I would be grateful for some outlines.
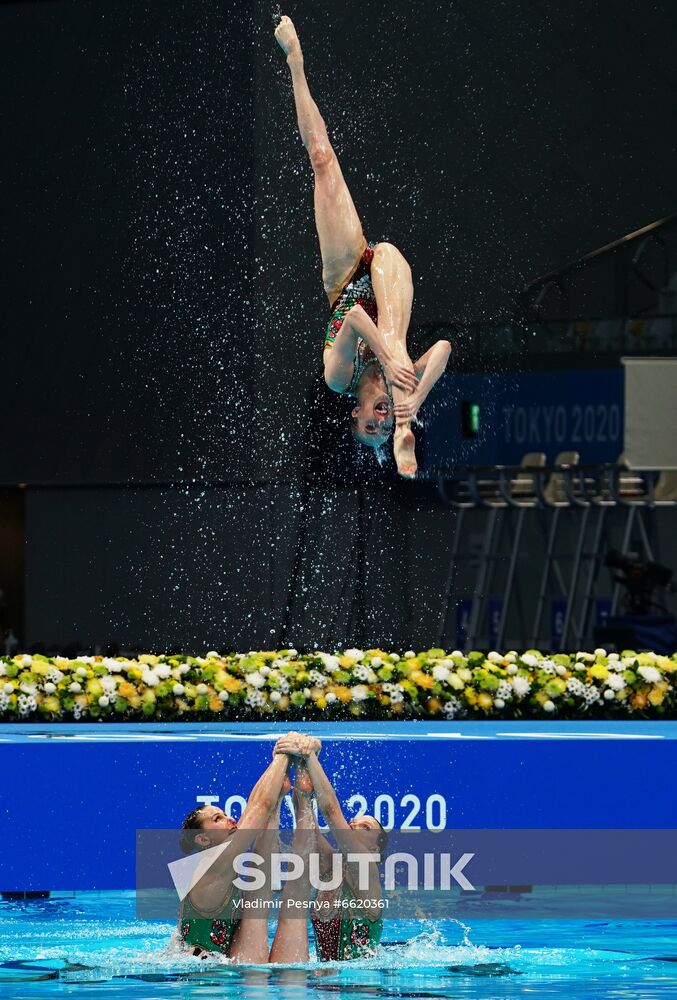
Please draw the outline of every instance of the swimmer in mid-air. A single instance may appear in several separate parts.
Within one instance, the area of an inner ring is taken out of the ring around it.
[[[320,244],[323,284],[332,310],[324,341],[324,380],[333,391],[353,397],[357,401],[352,411],[352,432],[358,442],[376,449],[385,445],[394,427],[393,447],[398,473],[411,479],[416,473],[415,437],[410,425],[428,394],[446,367],[451,347],[447,340],[439,340],[413,364],[407,352],[407,333],[414,294],[410,267],[398,248],[387,242],[368,243],[327,133],[326,126],[308,88],[300,43],[291,18],[282,16],[274,35],[285,54],[290,69],[299,130],[313,169],[315,220]]]

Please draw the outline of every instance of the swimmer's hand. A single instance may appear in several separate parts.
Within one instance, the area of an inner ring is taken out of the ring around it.
[[[321,747],[321,741],[311,736],[305,734],[294,732],[290,732],[279,739],[275,745],[274,754],[283,753],[304,757],[308,756],[312,753],[319,754]]]
[[[407,364],[396,361],[395,359],[390,358],[381,362],[388,385],[392,385],[399,389],[413,393],[419,384],[411,361]]]
[[[286,56],[301,54],[301,48],[297,33],[293,23],[289,17],[283,15],[275,30],[275,37]]]
[[[394,404],[393,411],[395,418],[397,424],[405,423],[409,422],[415,418],[422,403],[422,401],[416,392],[412,392],[405,400]]]

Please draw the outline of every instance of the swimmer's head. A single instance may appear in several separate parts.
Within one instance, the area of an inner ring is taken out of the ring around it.
[[[212,805],[205,805],[191,811],[185,818],[182,824],[182,831],[180,839],[180,846],[184,853],[188,854],[214,846],[224,842],[237,827],[235,820],[219,808]]]
[[[373,816],[366,814],[362,814],[350,821],[349,825],[352,830],[360,834],[360,840],[364,845],[365,849],[380,853],[386,848],[388,837],[387,833],[380,822]]]
[[[358,395],[358,400],[351,413],[351,428],[353,436],[359,443],[378,450],[385,445],[391,436],[395,424],[391,397],[386,392],[376,395],[369,395],[365,398]]]

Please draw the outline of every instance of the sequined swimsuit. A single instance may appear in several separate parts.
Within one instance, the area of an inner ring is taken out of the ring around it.
[[[346,906],[328,920],[323,920],[318,917],[311,918],[315,939],[317,956],[320,961],[341,961],[373,956],[376,952],[383,930],[383,918],[379,916],[376,920],[370,920],[362,910]],[[351,890],[344,882],[341,891],[341,900],[349,903],[354,900]]]
[[[378,318],[376,298],[372,284],[370,271],[376,243],[369,241],[358,264],[349,281],[343,288],[331,307],[332,310],[325,335],[324,348],[331,348],[349,310],[355,305],[360,305],[375,324]],[[379,363],[372,351],[362,338],[358,338],[353,377],[344,394],[354,396],[360,378],[368,366]]]

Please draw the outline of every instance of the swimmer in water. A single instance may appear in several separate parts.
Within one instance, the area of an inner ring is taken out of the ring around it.
[[[314,172],[314,208],[322,262],[323,286],[330,302],[331,314],[324,340],[324,379],[331,390],[355,398],[351,419],[353,435],[358,442],[373,448],[382,448],[393,432],[393,451],[399,474],[412,479],[416,473],[415,439],[411,424],[436,381],[445,370],[451,348],[447,340],[439,340],[412,365],[407,349],[407,334],[414,292],[409,264],[397,248],[388,242],[368,242],[321,116],[308,88],[299,38],[290,17],[282,16],[274,34],[285,55],[290,69],[299,130]]]
[[[234,962],[255,964],[303,962],[308,960],[308,934],[306,921],[280,915],[272,948],[268,947],[268,916],[250,915],[237,907],[238,893],[234,886],[233,857],[251,849],[269,861],[271,852],[277,849],[280,805],[283,797],[290,789],[289,771],[295,755],[275,751],[273,760],[253,788],[238,822],[218,807],[206,805],[192,811],[182,822],[181,849],[187,854],[228,843],[228,849],[216,857],[207,870],[182,900],[178,916],[178,929],[181,942],[196,957],[205,957],[210,951],[225,955]],[[307,851],[310,833],[315,823],[303,769],[295,780],[293,798],[297,830],[292,848],[301,854]],[[291,732],[289,736],[304,753],[319,753],[320,740]]]
[[[289,733],[279,739],[275,746],[275,753],[294,755],[296,780],[306,793],[314,791],[319,809],[329,825],[339,846],[335,850],[318,829],[316,814],[311,812],[320,856],[320,874],[323,882],[333,881],[333,855],[342,854],[342,876],[338,887],[320,890],[314,900],[312,923],[315,936],[317,957],[321,961],[341,961],[375,956],[383,932],[383,914],[378,867],[374,862],[369,864],[368,887],[360,888],[357,865],[344,860],[352,853],[383,854],[387,841],[387,834],[377,819],[369,815],[361,815],[350,821],[346,820],[335,792],[320,762],[311,739],[295,733]]]

